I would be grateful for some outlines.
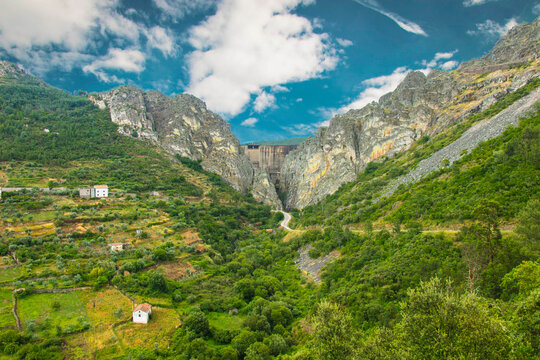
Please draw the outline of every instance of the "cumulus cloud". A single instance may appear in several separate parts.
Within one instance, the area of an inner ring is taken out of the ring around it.
[[[307,19],[291,12],[299,6],[309,4],[312,0],[224,0],[219,4],[216,14],[190,30],[189,42],[195,49],[187,58],[190,80],[188,91],[205,100],[212,110],[232,116],[239,114],[250,101],[253,94],[258,94],[265,88],[287,83],[302,81],[317,77],[326,71],[334,69],[338,62],[336,52],[329,43],[329,35],[314,32],[312,23]]]
[[[59,68],[69,71],[76,67],[83,68],[85,72],[95,74],[100,80],[110,82],[123,81],[115,76],[106,75],[108,70],[118,70],[135,73],[142,71],[147,56],[143,53],[155,48],[167,56],[173,55],[176,50],[174,39],[169,30],[158,26],[150,28],[129,18],[133,11],[127,10],[124,15],[119,12],[120,0],[19,0],[15,1],[2,1],[2,10],[0,14],[0,52],[19,61],[35,74],[42,75],[54,68]]]
[[[338,44],[342,47],[349,47],[353,45],[353,43],[352,41],[347,39],[337,38],[336,40]]]
[[[254,102],[253,107],[255,111],[260,113],[269,108],[274,107],[276,102],[276,98],[273,94],[262,91],[257,97]]]
[[[146,31],[146,35],[148,39],[148,46],[160,50],[164,56],[170,56],[176,54],[176,45],[174,40],[174,36],[168,30],[160,26],[156,26]]]
[[[115,75],[111,76],[107,74],[106,70],[120,71],[128,73],[139,73],[143,71],[146,59],[145,54],[138,50],[134,49],[119,49],[115,48],[109,50],[108,54],[94,61],[90,64],[83,67],[83,71],[92,73],[105,82],[124,82]]]
[[[386,10],[375,0],[353,0],[363,6],[368,8],[381,14],[387,17],[396,23],[401,28],[406,31],[417,35],[428,36],[428,35],[421,27],[421,26],[411,21],[404,18],[397,14],[390,12]]]
[[[511,30],[515,26],[519,24],[515,18],[511,18],[504,24],[500,24],[494,21],[489,19],[482,23],[476,25],[476,30],[469,30],[467,33],[470,35],[479,35],[486,36],[490,38],[497,38],[507,34],[509,30]]]
[[[338,110],[337,113],[344,113],[352,109],[359,109],[374,101],[378,101],[380,97],[389,92],[393,91],[403,80],[411,70],[405,67],[400,67],[395,69],[392,74],[380,76],[363,81],[362,84],[365,88],[354,101]]]
[[[540,15],[540,3],[539,3],[534,6],[532,11],[534,15]]]
[[[482,5],[489,2],[500,1],[498,0],[466,0],[462,3],[465,7],[469,7],[473,6]]]
[[[452,70],[457,68],[460,62],[453,60],[450,61],[444,62],[444,63],[440,65],[440,69],[445,71]]]
[[[258,120],[257,118],[249,118],[245,120],[240,124],[243,126],[250,127],[254,127]]]

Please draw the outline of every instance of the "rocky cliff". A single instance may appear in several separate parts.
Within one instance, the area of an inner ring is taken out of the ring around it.
[[[111,91],[91,95],[91,99],[102,108],[109,108],[112,121],[119,125],[119,130],[122,134],[148,140],[160,146],[170,153],[196,160],[202,160],[203,169],[218,174],[234,188],[244,194],[251,190],[255,199],[281,210],[281,203],[267,173],[256,170],[247,157],[240,152],[239,142],[231,132],[228,124],[216,114],[208,111],[204,102],[190,95],[181,94],[171,98],[156,91],[145,92],[133,86],[124,86]]]
[[[427,76],[420,72],[411,72],[395,91],[359,110],[353,110],[333,118],[327,128],[323,128],[287,156],[281,170],[283,190],[288,194],[284,205],[288,208],[300,208],[315,204],[324,197],[336,191],[342,184],[354,180],[358,172],[362,171],[369,162],[407,149],[416,140],[425,135],[432,135],[471,114],[485,109],[505,95],[517,89],[539,75],[540,64],[539,19],[531,24],[523,24],[516,27],[498,42],[490,53],[482,58],[461,65],[457,71],[446,72],[435,70]]]

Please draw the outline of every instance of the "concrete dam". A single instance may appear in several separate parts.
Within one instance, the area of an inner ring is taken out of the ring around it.
[[[241,152],[246,155],[253,164],[257,167],[268,172],[272,181],[278,189],[280,184],[281,168],[287,154],[296,149],[299,145],[268,145],[248,144],[246,145],[241,145]]]

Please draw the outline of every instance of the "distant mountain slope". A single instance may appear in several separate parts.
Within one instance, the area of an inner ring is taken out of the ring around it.
[[[321,128],[314,137],[309,139],[288,155],[283,165],[281,183],[287,195],[284,205],[288,208],[303,208],[317,203],[326,196],[335,192],[341,185],[351,181],[372,161],[391,156],[409,148],[414,142],[425,136],[433,136],[454,123],[459,123],[468,116],[488,108],[499,99],[523,86],[538,76],[540,68],[539,49],[540,19],[531,24],[523,24],[516,27],[500,40],[490,53],[481,59],[464,64],[456,71],[446,72],[434,70],[427,76],[420,72],[411,72],[395,91],[384,96],[378,102],[374,102],[359,110],[352,110],[345,114],[334,117],[327,128]]]
[[[162,147],[166,152],[195,160],[201,160],[204,169],[218,174],[234,188],[243,193],[251,192],[256,199],[281,210],[281,203],[267,173],[254,167],[246,156],[240,153],[239,142],[230,130],[230,125],[214,113],[208,110],[204,102],[191,95],[181,94],[171,98],[156,91],[145,92],[133,86],[123,86],[108,92],[89,95],[91,99],[102,109],[109,108],[111,121],[119,125],[119,132],[124,135],[142,138]]]
[[[148,165],[142,171],[149,171],[155,167],[149,164],[152,156],[157,164],[170,155],[164,155],[160,148],[171,154],[188,158],[194,161],[202,161],[203,168],[219,175],[238,191],[245,193],[251,191],[256,199],[279,209],[282,205],[270,181],[264,181],[269,175],[253,167],[247,158],[238,152],[238,141],[229,130],[229,125],[216,115],[206,110],[203,102],[189,95],[180,95],[174,98],[170,98],[157,92],[144,93],[135,87],[122,87],[105,94],[96,95],[90,100],[84,97],[75,97],[48,85],[39,79],[29,75],[15,65],[7,62],[0,62],[0,135],[0,160],[33,160],[48,164],[63,164],[76,160],[84,161],[89,160],[98,161],[116,157],[130,158],[143,156],[147,157]],[[105,98],[111,105],[111,114],[104,105]],[[161,168],[163,174],[170,173],[170,166]],[[160,173],[155,171],[152,176],[158,180]]]
[[[494,117],[489,116],[493,111],[500,110],[506,99],[501,100],[489,109],[468,119],[469,125],[476,121],[476,125],[465,131],[466,126],[460,124],[450,127],[432,139],[426,137],[416,143],[408,150],[384,161],[370,163],[355,181],[344,185],[336,192],[316,205],[304,208],[298,222],[305,226],[320,224],[334,224],[363,226],[367,223],[388,224],[407,224],[419,222],[430,227],[450,227],[472,221],[474,208],[484,201],[494,201],[501,206],[500,218],[511,224],[528,202],[540,193],[539,181],[540,177],[540,92],[539,79],[521,92],[532,92]],[[490,138],[472,139],[482,127],[488,129]],[[530,108],[526,104],[534,104],[532,113],[518,110]],[[487,140],[476,147],[477,140]],[[512,125],[504,131],[508,124]]]

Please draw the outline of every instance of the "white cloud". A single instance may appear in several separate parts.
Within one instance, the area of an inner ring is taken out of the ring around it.
[[[290,12],[299,6],[308,4],[308,0],[223,0],[219,5],[216,13],[201,24],[190,30],[189,42],[196,49],[187,57],[190,79],[189,92],[205,100],[210,109],[228,115],[238,115],[250,101],[252,94],[258,94],[264,88],[292,82],[303,81],[320,76],[325,71],[334,69],[339,61],[335,51],[329,44],[328,35],[315,33],[311,22],[307,19]]]
[[[262,112],[267,109],[275,106],[276,101],[276,97],[272,94],[262,91],[256,98],[253,105],[253,109],[258,113]]]
[[[104,70],[109,70],[133,73],[139,73],[143,71],[146,59],[145,54],[138,50],[134,49],[110,49],[108,54],[94,61],[90,64],[83,67],[83,71],[92,73],[105,82],[124,82],[116,76],[109,76]]]
[[[540,15],[540,3],[539,3],[534,6],[532,11],[534,15]]]
[[[294,135],[295,136],[301,136],[312,135],[316,130],[319,126],[322,126],[322,122],[321,124],[295,124],[291,126],[282,126],[281,128],[290,134]]]
[[[497,0],[464,0],[463,4],[465,7],[469,7],[473,6],[482,5],[488,2],[499,1]]]
[[[218,0],[152,0],[155,6],[162,11],[162,15],[166,18],[170,18],[174,21],[177,21],[193,13],[207,10],[216,4]]]
[[[107,70],[119,70],[138,73],[144,69],[145,56],[143,53],[155,48],[161,51],[166,56],[174,55],[176,48],[174,39],[169,30],[156,26],[148,29],[143,23],[137,23],[119,12],[120,0],[25,0],[7,1],[3,0],[0,15],[0,52],[17,60],[34,73],[42,75],[54,68],[61,68],[69,72],[75,67],[84,68],[86,72],[93,73],[103,81],[111,82],[122,81],[115,76],[106,75]],[[127,9],[126,14],[134,15],[133,9]]]
[[[436,53],[433,59],[429,61],[425,60],[421,62],[426,68],[422,70],[429,72],[430,70],[437,67],[441,67],[441,69],[446,70],[448,70],[442,68],[441,60],[447,60],[452,58],[457,52],[457,50],[455,50],[451,52],[440,52]]]
[[[404,30],[417,35],[428,36],[426,32],[421,28],[421,26],[411,21],[404,18],[397,14],[387,11],[375,0],[353,0],[357,3],[381,14],[387,17],[393,21]]]
[[[38,0],[19,0],[15,1],[2,1],[2,10],[0,14],[0,46],[8,51],[14,48],[22,48],[29,49],[33,46],[43,46],[51,44],[61,45],[70,50],[79,50],[85,48],[89,29],[97,26],[97,21],[102,13],[109,11],[116,2],[108,0],[83,0],[79,1],[59,0],[42,1]]]
[[[281,85],[275,85],[271,87],[271,91],[274,93],[283,92],[289,92],[290,90],[288,88]]]
[[[405,67],[399,67],[391,74],[368,79],[361,83],[366,87],[354,101],[338,110],[337,113],[344,113],[352,109],[360,109],[374,101],[378,101],[380,97],[394,90],[403,80],[411,70]]]
[[[459,63],[458,61],[452,60],[450,61],[444,62],[444,63],[440,65],[441,70],[446,70],[444,71],[452,70],[458,67]]]
[[[497,38],[507,34],[509,30],[511,30],[515,26],[519,24],[515,18],[511,18],[503,25],[489,19],[482,23],[476,25],[476,30],[469,30],[467,33],[470,35],[483,35],[492,38],[496,37]]]
[[[245,120],[240,124],[243,126],[250,127],[254,127],[255,125],[258,121],[258,119],[254,118],[249,118]]]
[[[176,47],[174,39],[174,36],[170,34],[168,30],[160,26],[156,26],[146,31],[146,35],[148,39],[148,46],[160,50],[164,56],[169,56],[174,55],[176,51]]]
[[[337,38],[336,40],[339,45],[343,47],[349,47],[353,45],[353,43],[352,41],[347,39]]]

